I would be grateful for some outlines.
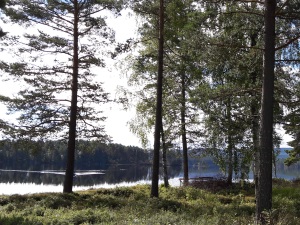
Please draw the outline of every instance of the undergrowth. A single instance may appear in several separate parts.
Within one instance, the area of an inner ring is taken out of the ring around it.
[[[134,187],[126,187],[111,189],[102,189],[83,191],[70,194],[54,193],[24,195],[0,196],[0,224],[3,225],[67,225],[71,224],[78,225],[98,224],[139,225],[156,225],[160,224],[171,225],[195,225],[220,224],[224,225],[229,224],[254,224],[255,202],[253,189],[249,187],[236,187],[218,191],[213,193],[208,191],[193,187],[167,188],[160,186],[160,198],[149,198],[150,192],[150,187],[146,185],[139,185]],[[295,225],[299,224],[300,218],[300,200],[299,185],[295,185],[291,183],[281,182],[274,184],[273,197],[273,210],[266,215],[270,224],[276,224]]]

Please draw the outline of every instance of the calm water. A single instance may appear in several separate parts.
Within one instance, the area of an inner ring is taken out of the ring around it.
[[[31,170],[30,168],[25,170],[14,170],[7,168],[9,169],[0,169],[0,194],[4,194],[8,195],[15,194],[22,194],[44,192],[62,192],[63,188],[64,174],[64,170],[49,170],[45,169],[41,170]],[[74,190],[81,190],[93,188],[98,188],[102,187],[106,188],[110,188],[118,186],[129,186],[139,184],[150,184],[151,180],[151,166],[144,166],[124,165],[122,166],[112,166],[104,170],[76,170],[74,178]],[[300,177],[300,165],[299,163],[290,167],[284,166],[283,162],[279,162],[277,166],[277,178],[294,179]],[[221,174],[217,166],[213,165],[208,165],[205,167],[192,166],[189,171],[190,177],[209,176],[215,176]],[[169,167],[170,183],[173,186],[180,186],[179,178],[184,176],[181,167]],[[251,173],[248,179],[252,178]]]
[[[30,170],[32,169],[24,170],[0,169],[0,194],[10,195],[13,194],[21,194],[45,192],[62,192],[63,188],[64,174],[64,170]],[[118,186],[130,186],[138,184],[150,184],[151,176],[151,166],[146,166],[125,165],[121,166],[112,166],[104,170],[79,170],[75,171],[74,182],[74,190],[83,190],[93,188],[98,188],[102,187],[106,188],[110,188]],[[175,167],[170,170],[170,181],[171,185],[176,186],[180,184],[178,178],[181,172],[181,167]]]

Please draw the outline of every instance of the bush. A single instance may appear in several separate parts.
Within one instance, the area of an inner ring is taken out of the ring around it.
[[[51,195],[42,200],[40,204],[45,207],[48,208],[54,209],[65,208],[70,208],[72,204],[72,200],[71,200],[67,198],[63,198],[62,196],[56,196],[58,195],[51,196]]]
[[[31,223],[27,220],[24,219],[24,218],[16,216],[8,217],[2,217],[1,215],[0,220],[0,224],[3,225],[29,225],[33,224]]]

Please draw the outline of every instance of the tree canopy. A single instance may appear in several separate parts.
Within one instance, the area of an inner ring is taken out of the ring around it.
[[[185,131],[188,135],[189,148],[199,149],[200,155],[212,155],[218,163],[228,175],[228,182],[232,181],[234,172],[236,177],[246,178],[253,163],[254,165],[254,179],[262,194],[266,191],[271,195],[270,188],[264,181],[271,182],[272,170],[272,165],[274,161],[274,147],[280,144],[281,138],[272,127],[284,125],[288,132],[298,138],[297,124],[298,100],[297,93],[299,68],[297,64],[299,60],[298,48],[299,42],[299,29],[298,4],[293,1],[277,1],[276,7],[274,1],[259,2],[239,1],[208,1],[199,2],[189,1],[165,1],[164,64],[162,120],[165,127],[167,140],[174,145]],[[152,2],[144,1],[135,3],[133,9],[143,19],[140,28],[140,48],[138,56],[130,58],[131,71],[130,84],[136,84],[140,89],[137,95],[139,99],[137,106],[137,118],[131,122],[131,127],[144,141],[147,133],[154,125],[155,100],[153,96],[158,85],[155,80],[158,61],[156,52],[158,48],[157,35],[159,31],[158,14],[158,1]],[[264,200],[260,199],[261,207],[266,209],[270,207],[266,202],[271,202],[269,195]],[[292,163],[297,159],[297,150],[291,151]],[[296,146],[298,141],[290,143]],[[179,115],[185,115],[185,120]]]

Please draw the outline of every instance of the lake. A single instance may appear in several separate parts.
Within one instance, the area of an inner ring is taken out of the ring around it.
[[[62,192],[63,188],[64,174],[64,170],[60,169],[56,170],[44,168],[41,170],[26,169],[22,170],[14,170],[10,168],[6,168],[4,169],[0,169],[0,194],[10,195],[15,194],[22,194],[46,192]],[[74,178],[74,191],[79,190],[84,190],[94,188],[111,188],[119,186],[130,186],[140,184],[151,184],[151,166],[123,165],[111,166],[106,169],[84,170],[76,170]],[[278,178],[290,179],[300,178],[300,164],[298,164],[288,167],[283,164],[283,160],[280,159],[277,165],[277,170],[276,174]],[[195,164],[189,168],[189,173],[190,177],[209,176],[215,176],[221,174],[221,172],[217,166],[213,164],[208,164],[204,167],[198,166]],[[180,186],[179,178],[184,176],[181,166],[174,166],[169,168],[170,185],[175,186]],[[252,177],[250,172],[249,178],[251,181]]]
[[[121,165],[117,166],[111,166],[104,170],[76,170],[74,177],[74,190],[83,190],[93,188],[111,188],[119,186],[130,186],[140,184],[150,184],[151,178],[151,166]],[[64,170],[24,170],[0,169],[0,194],[10,195],[13,194],[23,194],[45,192],[62,192],[63,188],[64,174]],[[180,175],[181,167],[174,167],[170,172],[170,181],[171,185],[176,186],[180,184],[178,178]]]

